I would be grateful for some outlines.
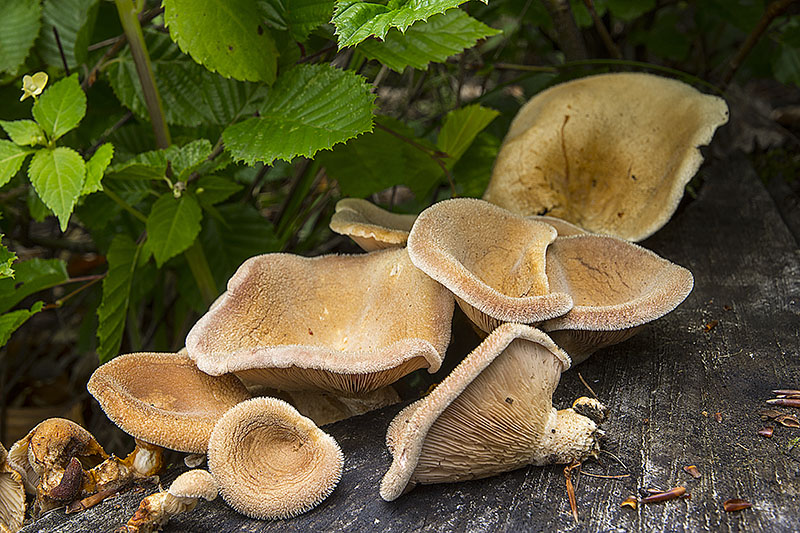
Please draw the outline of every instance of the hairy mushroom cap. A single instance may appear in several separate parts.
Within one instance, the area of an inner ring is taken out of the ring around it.
[[[229,282],[227,293],[219,304],[198,321],[187,336],[186,347],[201,370],[213,375],[233,372],[250,384],[259,384],[281,390],[324,390],[346,394],[358,394],[380,388],[419,368],[427,368],[432,373],[438,370],[450,339],[453,299],[445,289],[411,264],[405,248],[355,255],[331,255],[309,258],[286,254],[270,254],[253,257],[243,264]]]
[[[331,231],[351,237],[364,251],[372,251],[385,248],[405,246],[409,232],[417,215],[398,214],[385,210],[366,200],[355,198],[346,198],[337,202],[335,212],[330,221]]]
[[[15,532],[22,528],[25,514],[25,505],[26,501],[25,490],[20,473],[11,468],[7,460],[8,452],[0,443],[0,526],[4,526],[8,531]]]
[[[109,418],[127,433],[142,441],[175,450],[194,453],[204,453],[214,424],[231,407],[251,397],[244,385],[233,375],[211,376],[199,371],[193,360],[185,355],[159,353],[133,353],[119,356],[99,367],[91,377],[87,385],[88,390],[97,400]]]
[[[320,503],[334,490],[341,476],[343,464],[343,455],[336,441],[286,402],[273,398],[254,398],[238,405],[226,413],[217,424],[210,439],[208,457],[209,470],[219,485],[222,498],[238,512],[257,519],[289,518],[306,512]]]
[[[546,223],[526,219],[482,200],[459,198],[440,202],[423,211],[415,222],[408,240],[408,252],[414,265],[453,292],[461,308],[474,323],[484,331],[489,332],[503,322],[513,322],[533,324],[562,315],[572,307],[572,301],[568,294],[551,291],[545,269],[545,250],[557,235],[557,231]]]
[[[552,216],[542,215],[532,215],[527,217],[528,219],[546,223],[554,227],[557,231],[559,237],[588,234],[589,232],[570,222]]]
[[[623,341],[635,334],[639,327],[672,311],[686,298],[693,288],[693,276],[688,270],[664,259],[654,253],[639,246],[617,238],[597,235],[559,237],[548,247],[546,270],[552,289],[569,294],[575,303],[574,307],[565,315],[547,321],[541,326],[559,346],[569,353],[574,364],[581,362],[597,349]]]
[[[698,147],[709,143],[717,127],[728,121],[728,107],[722,98],[706,95],[679,81],[642,73],[617,73],[592,76],[557,85],[538,94],[523,107],[513,121],[496,161],[484,199],[523,215],[547,213],[572,222],[592,232],[612,235],[635,241],[642,240],[656,231],[670,219],[682,197],[684,188],[703,160]]]
[[[387,432],[387,443],[394,461],[381,482],[380,496],[389,502],[419,483],[439,483],[481,478],[508,471],[530,464],[569,463],[595,453],[598,448],[595,422],[568,409],[557,412],[552,405],[552,396],[563,370],[570,366],[569,356],[542,332],[526,325],[507,323],[497,328],[446,378],[427,396],[410,405],[395,417]]]

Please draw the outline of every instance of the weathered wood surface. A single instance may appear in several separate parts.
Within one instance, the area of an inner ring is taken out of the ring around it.
[[[800,388],[800,255],[795,237],[781,218],[771,197],[745,161],[734,161],[707,169],[707,180],[699,196],[643,245],[694,272],[696,289],[678,309],[627,342],[601,352],[563,376],[555,398],[557,407],[567,406],[575,397],[587,394],[578,372],[610,408],[611,418],[604,425],[607,435],[606,447],[618,460],[602,453],[600,463],[586,462],[583,472],[631,476],[617,480],[575,475],[579,522],[575,524],[569,510],[562,467],[527,468],[485,480],[420,487],[392,503],[383,502],[378,495],[379,481],[391,461],[383,442],[385,430],[399,406],[332,425],[326,429],[339,441],[346,457],[345,473],[335,493],[315,510],[295,519],[277,522],[252,521],[228,509],[221,500],[199,505],[194,512],[174,518],[164,531],[581,531],[800,531],[800,446],[790,447],[800,431],[778,426],[772,439],[761,438],[756,431],[765,425],[758,416],[773,388]],[[110,531],[127,521],[144,493],[127,493],[81,514],[67,517],[59,510],[47,515],[24,531]],[[686,485],[692,499],[640,506],[636,511],[619,507],[621,501],[647,487],[667,488]],[[726,514],[721,503],[733,497],[748,499],[753,509]],[[695,481],[681,469],[694,463],[704,475]],[[177,473],[175,469],[163,479],[166,485]]]

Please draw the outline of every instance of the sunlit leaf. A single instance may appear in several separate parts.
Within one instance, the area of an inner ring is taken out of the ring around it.
[[[51,140],[55,140],[76,127],[84,116],[86,112],[86,97],[78,81],[77,75],[73,75],[58,81],[51,86],[41,95],[33,106],[32,111],[33,116]]]
[[[28,169],[28,176],[37,193],[43,202],[52,210],[59,220],[61,229],[65,231],[75,203],[83,188],[86,174],[86,166],[82,157],[73,149],[65,147],[57,147],[53,149],[43,149],[35,152]]]

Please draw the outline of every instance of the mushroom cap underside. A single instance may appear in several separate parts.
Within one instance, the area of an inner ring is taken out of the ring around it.
[[[369,251],[390,247],[404,246],[416,216],[411,214],[396,214],[381,208],[366,200],[355,198],[345,198],[336,203],[335,212],[330,221],[330,229],[337,233],[349,236],[357,242],[364,250]]]
[[[0,445],[0,525],[3,525],[11,531],[16,531],[21,529],[24,520],[26,499],[24,486],[20,473],[11,468],[7,461],[7,451],[1,443]]]

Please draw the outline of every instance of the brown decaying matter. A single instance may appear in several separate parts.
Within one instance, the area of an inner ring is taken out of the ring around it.
[[[447,290],[412,265],[405,248],[355,255],[331,255],[307,258],[286,254],[268,254],[248,259],[229,281],[227,293],[192,329],[187,338],[187,350],[200,369],[213,375],[235,372],[249,381],[281,390],[324,390],[354,395],[380,388],[419,368],[427,368],[431,373],[438,370],[450,339],[453,299]]]
[[[218,484],[224,500],[238,512],[257,519],[289,518],[310,510],[326,498],[335,488],[341,476],[343,464],[343,455],[336,441],[317,427],[311,420],[301,415],[288,403],[274,398],[254,398],[236,406],[223,416],[216,426],[209,443],[208,460],[209,469]]]
[[[534,96],[517,114],[501,147],[484,199],[522,215],[547,214],[570,221],[592,232],[612,235],[635,241],[646,238],[665,224],[678,206],[686,184],[696,172],[703,159],[697,147],[709,144],[716,128],[728,121],[728,107],[722,98],[706,95],[679,81],[642,73],[615,73],[582,78],[554,86]]]
[[[208,439],[216,422],[229,408],[251,397],[246,387],[233,375],[211,376],[200,371],[189,356],[166,353],[133,353],[119,356],[99,367],[90,378],[87,387],[111,420],[127,433],[143,441],[174,450],[195,453],[206,453]]]
[[[351,237],[364,251],[372,251],[385,248],[405,246],[409,232],[417,215],[392,213],[377,206],[366,200],[355,198],[345,198],[336,203],[335,212],[330,221],[330,229],[337,233]]]

